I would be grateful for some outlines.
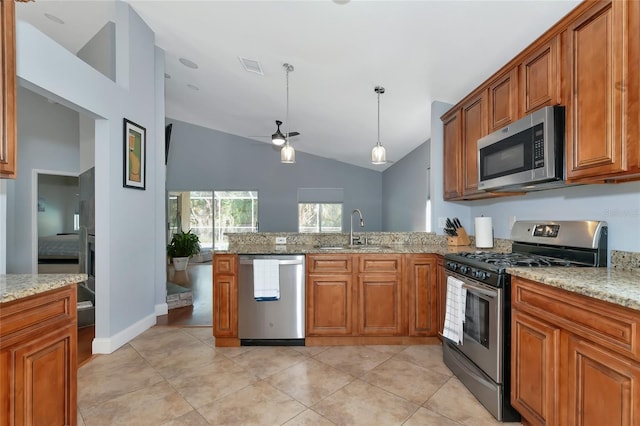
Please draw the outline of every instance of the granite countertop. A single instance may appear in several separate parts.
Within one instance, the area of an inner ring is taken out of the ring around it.
[[[434,254],[443,255],[449,253],[476,251],[490,251],[493,249],[478,249],[474,246],[450,246],[438,244],[425,244],[415,245],[393,244],[382,244],[383,248],[372,249],[365,246],[351,248],[351,247],[338,245],[321,248],[316,245],[304,245],[300,244],[292,245],[264,245],[241,244],[233,246],[226,250],[216,250],[213,254],[325,254],[334,254],[338,253],[351,254]]]
[[[11,274],[7,275],[0,275],[0,303],[4,303],[51,290],[63,287],[74,283],[78,283],[87,280],[87,274]]]
[[[515,268],[507,268],[507,272],[515,276],[521,277],[576,293],[630,308],[640,310],[640,271],[633,271],[620,270],[613,268],[602,268],[574,267],[566,268],[562,267],[538,268],[517,267]]]

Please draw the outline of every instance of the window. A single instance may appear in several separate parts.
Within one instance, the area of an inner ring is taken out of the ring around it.
[[[342,203],[299,203],[299,232],[303,233],[326,232],[342,232],[342,212],[343,208]]]
[[[215,212],[214,210],[215,221],[214,225],[215,231],[215,239],[214,244],[216,249],[220,248],[223,249],[228,245],[228,239],[224,234],[227,232],[237,233],[258,231],[258,191],[214,191]]]
[[[168,238],[170,239],[180,229],[186,231],[190,230],[199,237],[201,249],[211,249],[213,246],[213,192],[209,191],[192,191],[190,192],[170,192],[168,202],[169,233]]]
[[[180,229],[185,231],[190,230],[199,236],[201,249],[225,249],[229,241],[224,234],[228,232],[258,232],[258,198],[257,191],[191,191],[189,192],[170,192],[168,200],[169,239]]]

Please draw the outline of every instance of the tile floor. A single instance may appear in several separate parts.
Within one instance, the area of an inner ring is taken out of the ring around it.
[[[444,365],[440,346],[251,347],[229,348],[215,348],[211,328],[178,328],[157,326],[150,329],[112,354],[96,356],[78,370],[78,425],[333,425],[499,425]]]

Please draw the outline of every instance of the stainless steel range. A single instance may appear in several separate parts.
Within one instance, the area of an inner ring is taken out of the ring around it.
[[[575,266],[598,267],[607,265],[607,223],[602,221],[519,221],[514,223],[511,235],[513,253],[477,252],[465,252],[445,255],[445,265],[448,287],[458,285],[463,289],[463,320],[461,338],[458,342],[443,338],[443,361],[487,409],[500,421],[517,421],[521,416],[510,406],[510,276],[505,269],[509,267],[560,267]]]

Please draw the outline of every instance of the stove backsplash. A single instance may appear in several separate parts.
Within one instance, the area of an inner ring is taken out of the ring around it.
[[[636,252],[627,252],[615,250],[611,250],[611,256],[610,267],[621,270],[630,271],[640,272],[640,253]]]

